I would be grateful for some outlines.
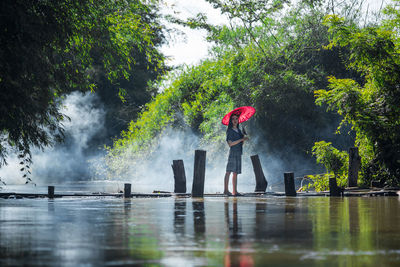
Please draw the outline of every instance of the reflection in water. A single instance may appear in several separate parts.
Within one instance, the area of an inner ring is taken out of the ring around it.
[[[195,235],[197,239],[202,240],[204,239],[204,235],[206,231],[205,211],[204,210],[204,202],[201,200],[197,201],[193,201],[192,203],[193,213],[193,218]]]
[[[51,214],[55,212],[54,205],[54,199],[48,199],[48,210],[49,214]]]
[[[186,207],[186,200],[184,200],[177,198],[174,203],[174,223],[173,221],[174,229],[174,233],[184,235],[185,233],[185,227]]]
[[[358,209],[359,211],[359,202],[352,201],[348,201],[348,205],[349,221],[349,231],[353,233],[355,233],[359,232],[359,227],[360,219]]]
[[[284,209],[285,215],[283,219],[283,229],[277,232],[283,234],[282,238],[288,241],[288,242],[292,242],[296,240],[296,244],[300,247],[311,246],[307,241],[312,235],[312,224],[307,216],[308,212],[307,198],[299,199],[293,197],[289,197],[284,199]]]
[[[318,257],[324,259],[332,259],[334,255],[341,255],[335,258],[335,262],[344,266],[381,266],[389,264],[400,263],[400,252],[399,248],[400,237],[398,232],[399,228],[400,212],[398,202],[396,198],[362,198],[353,197],[349,198],[332,198],[322,199],[317,205],[313,205],[310,214],[314,220],[313,224],[314,254],[308,253],[308,255]],[[386,257],[392,258],[391,260]]]
[[[260,201],[255,204],[255,218],[254,229],[253,231],[255,236],[259,237],[260,239],[262,238],[266,238],[271,234],[266,231],[269,227],[266,227],[268,222],[267,219],[267,202],[265,201]]]
[[[251,254],[249,252],[251,249],[251,244],[241,240],[241,225],[239,219],[238,207],[238,203],[237,198],[233,198],[232,203],[232,214],[230,217],[229,206],[230,202],[224,202],[224,209],[226,225],[228,232],[226,236],[227,238],[225,249],[224,262],[224,266],[254,266],[254,261]],[[232,220],[229,220],[231,216]]]
[[[0,266],[44,265],[49,266],[77,266],[81,265],[98,266],[111,265],[124,266],[261,266],[265,265],[298,266],[371,266],[398,265],[400,261],[400,202],[398,197],[366,198],[285,197],[255,198],[240,197],[192,199],[188,198],[128,199],[102,198],[96,199],[81,198],[67,199],[24,199],[18,200],[0,199]]]

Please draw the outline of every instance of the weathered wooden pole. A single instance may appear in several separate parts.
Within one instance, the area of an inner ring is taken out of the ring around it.
[[[124,186],[124,197],[126,198],[130,198],[131,196],[131,184],[129,183],[125,183]]]
[[[174,193],[186,193],[186,178],[183,160],[173,160],[173,164],[171,165],[173,170],[174,176],[175,185],[174,186]]]
[[[48,198],[54,198],[54,191],[55,187],[53,186],[48,186]]]
[[[268,183],[264,175],[260,161],[259,157],[258,155],[254,155],[250,157],[252,162],[253,169],[255,174],[256,183],[255,192],[265,192],[267,187]]]
[[[358,174],[361,162],[361,158],[359,155],[358,151],[358,147],[351,147],[349,150],[349,160],[348,179],[348,187],[357,187]]]
[[[206,151],[202,150],[195,150],[194,167],[193,181],[192,188],[192,197],[203,197],[204,191],[205,170],[206,156]]]
[[[336,177],[332,177],[334,178],[329,178],[329,188],[330,196],[340,196],[340,190],[337,185]]]
[[[294,173],[292,172],[285,172],[284,175],[285,193],[286,196],[296,196],[297,194],[295,190],[294,177]]]
[[[371,183],[371,187],[381,187],[381,185],[380,181],[376,180],[372,180]]]

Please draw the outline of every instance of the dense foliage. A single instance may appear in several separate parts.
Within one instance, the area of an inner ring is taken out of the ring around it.
[[[327,103],[330,110],[334,110],[343,117],[343,123],[349,123],[356,134],[356,144],[359,148],[362,159],[362,182],[366,184],[371,180],[380,180],[381,184],[396,185],[400,184],[400,79],[399,34],[400,19],[399,1],[395,1],[385,11],[389,18],[379,26],[361,28],[354,24],[350,23],[343,18],[332,16],[327,17],[326,23],[332,34],[332,38],[328,48],[338,47],[347,49],[349,53],[346,63],[349,68],[358,71],[365,79],[362,84],[352,79],[339,79],[331,76],[328,89],[316,91],[317,104]]]
[[[207,40],[214,44],[209,57],[197,65],[176,69],[155,82],[149,83],[164,73],[163,57],[156,48],[165,41],[158,13],[158,1],[132,1],[90,0],[82,1],[56,0],[33,1],[7,0],[1,3],[0,64],[0,166],[5,163],[10,149],[16,151],[21,159],[22,170],[29,174],[30,152],[32,145],[41,148],[63,138],[62,120],[67,119],[59,112],[62,96],[74,90],[97,91],[107,110],[108,136],[113,136],[127,125],[127,129],[107,149],[106,164],[112,176],[121,177],[155,151],[165,131],[170,128],[177,130],[189,129],[199,137],[202,146],[207,147],[208,157],[221,157],[220,151],[226,150],[225,128],[221,126],[221,119],[225,113],[238,106],[253,105],[257,113],[247,125],[251,140],[245,150],[279,159],[279,170],[268,170],[279,175],[288,168],[298,175],[321,173],[322,169],[316,166],[312,156],[325,167],[327,175],[315,175],[314,187],[319,190],[326,189],[327,177],[334,174],[342,186],[346,184],[347,170],[347,158],[345,150],[354,145],[358,146],[362,160],[360,182],[367,185],[372,180],[380,180],[382,184],[395,185],[400,184],[400,100],[399,33],[400,20],[399,1],[395,0],[384,10],[387,19],[372,25],[358,8],[358,0],[331,1],[327,0],[308,1],[268,0],[206,0],[230,19],[227,25],[210,25],[204,13],[185,21],[174,18],[169,20],[189,27],[207,30]]]
[[[279,158],[283,163],[279,170],[286,168],[306,169],[305,164],[311,164],[310,158],[311,148],[315,141],[328,137],[334,140],[334,130],[339,120],[338,116],[325,111],[314,104],[314,90],[328,86],[327,76],[350,77],[357,80],[361,78],[354,72],[346,69],[338,49],[327,50],[322,47],[329,44],[328,28],[322,24],[325,15],[324,8],[302,3],[283,12],[284,0],[278,5],[278,1],[266,4],[262,9],[257,9],[258,1],[238,3],[242,10],[236,6],[223,5],[222,12],[231,16],[232,22],[236,18],[240,18],[239,22],[230,26],[215,26],[207,24],[205,16],[200,14],[196,19],[183,22],[192,27],[200,27],[209,31],[208,39],[215,42],[211,59],[205,60],[198,65],[181,69],[172,78],[168,77],[172,82],[148,104],[136,121],[132,121],[128,129],[122,133],[122,138],[115,141],[109,152],[107,159],[110,170],[119,177],[139,158],[149,154],[156,149],[163,131],[169,126],[175,128],[190,127],[202,140],[204,146],[208,145],[209,157],[220,156],[221,147],[225,147],[225,130],[221,125],[221,119],[225,113],[237,106],[253,105],[258,111],[248,126],[253,140],[253,151]],[[350,144],[342,138],[343,146]],[[217,7],[221,7],[219,2],[213,1]]]
[[[162,17],[159,11],[159,5],[157,1],[146,3],[146,8],[140,9],[136,9],[134,12],[140,16],[141,23],[150,27],[151,31],[151,47],[147,47],[153,51],[150,59],[149,54],[147,50],[140,47],[133,43],[131,43],[133,54],[131,55],[134,62],[134,67],[128,70],[129,80],[124,77],[114,80],[108,79],[106,71],[99,71],[97,81],[96,93],[100,98],[101,104],[106,112],[105,123],[105,130],[107,131],[103,137],[98,140],[98,144],[104,145],[104,142],[110,144],[111,138],[116,136],[129,125],[130,121],[135,120],[142,107],[151,100],[152,96],[157,95],[157,89],[148,86],[148,83],[156,79],[166,72],[167,67],[164,64],[161,54],[158,49],[166,40],[164,35],[168,30],[161,22]],[[101,59],[101,55],[95,55],[94,59]],[[100,61],[95,65],[101,65]],[[114,89],[119,88],[119,90]]]
[[[66,118],[60,113],[60,101],[63,94],[76,90],[95,90],[98,82],[105,78],[120,87],[119,93],[122,97],[126,92],[121,81],[130,77],[140,61],[141,70],[149,68],[153,69],[162,67],[163,58],[156,48],[160,41],[160,26],[152,17],[156,1],[142,1],[138,0],[126,1],[96,0],[76,1],[62,0],[26,1],[20,0],[5,0],[0,3],[0,63],[0,114],[0,166],[5,163],[9,149],[16,150],[22,160],[21,164],[29,166],[30,160],[30,150],[32,146],[41,148],[61,139],[63,135],[62,120]]]
[[[332,146],[331,142],[320,141],[316,142],[312,149],[312,153],[316,158],[316,162],[325,165],[326,173],[305,176],[305,180],[306,179],[313,181],[307,185],[303,186],[302,190],[308,190],[312,188],[317,191],[324,191],[329,190],[329,178],[336,178],[337,184],[338,186],[343,188],[347,186],[349,161],[349,155],[344,151],[340,151]]]

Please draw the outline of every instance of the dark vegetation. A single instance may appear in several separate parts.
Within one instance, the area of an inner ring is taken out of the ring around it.
[[[289,1],[207,0],[231,20],[227,26],[210,25],[204,13],[186,21],[168,18],[176,23],[207,30],[209,41],[214,43],[210,58],[195,66],[178,68],[174,74],[159,78],[165,69],[162,56],[155,47],[164,41],[155,6],[135,1],[124,3],[108,1],[42,1],[38,3],[27,1],[2,1],[2,11],[6,27],[2,27],[2,63],[0,76],[2,113],[1,124],[2,136],[1,157],[4,161],[7,152],[4,142],[15,148],[28,161],[30,146],[44,146],[63,134],[58,104],[62,95],[73,90],[96,90],[108,110],[108,138],[130,124],[107,149],[107,168],[113,176],[122,177],[134,159],[138,162],[156,150],[159,138],[168,127],[177,130],[189,128],[210,148],[210,156],[215,157],[224,145],[225,133],[220,124],[221,116],[235,107],[252,104],[258,111],[248,126],[257,152],[280,158],[283,168],[294,166],[295,162],[313,166],[313,172],[323,171],[314,164],[313,154],[326,168],[327,175],[335,173],[342,185],[346,183],[346,150],[351,146],[358,146],[362,160],[360,184],[368,184],[372,180],[380,180],[383,185],[398,185],[400,181],[400,96],[399,41],[398,30],[400,23],[399,1],[394,1],[380,14],[383,19],[374,21],[372,15],[362,13],[358,0],[336,1],[300,1],[296,6]],[[322,191],[324,182],[318,178],[314,187]],[[168,85],[159,89],[164,80]]]
[[[314,166],[311,151],[314,142],[326,138],[339,141],[342,149],[351,145],[351,138],[339,138],[333,134],[340,120],[338,114],[326,113],[324,108],[317,107],[314,103],[314,90],[328,86],[327,75],[344,76],[361,79],[357,72],[347,70],[341,59],[342,52],[338,49],[327,50],[322,47],[329,44],[328,28],[322,24],[325,14],[322,7],[313,7],[307,4],[301,4],[285,12],[281,11],[284,3],[268,3],[259,9],[259,1],[241,3],[226,5],[216,1],[212,1],[214,5],[230,17],[235,26],[215,26],[207,24],[205,14],[187,22],[175,21],[190,27],[208,29],[208,40],[216,43],[212,52],[213,57],[196,66],[183,69],[173,80],[172,84],[147,105],[139,120],[132,122],[128,130],[122,133],[122,138],[114,142],[114,147],[109,149],[108,162],[113,174],[117,172],[123,172],[130,167],[123,164],[128,150],[137,153],[140,158],[157,148],[157,138],[166,127],[170,126],[178,130],[183,127],[189,127],[203,139],[202,143],[213,144],[210,157],[221,157],[220,150],[224,146],[225,132],[220,126],[220,120],[225,113],[236,106],[252,105],[258,110],[249,127],[254,136],[258,136],[259,143],[255,145],[260,153],[274,156],[282,161],[281,169],[297,167],[303,169]]]
[[[0,106],[1,110],[0,127],[0,166],[6,163],[6,158],[9,153],[17,153],[21,159],[22,171],[27,172],[23,175],[29,179],[32,146],[42,148],[64,139],[62,121],[66,119],[60,112],[60,103],[64,95],[76,90],[83,91],[98,91],[106,107],[111,111],[111,116],[124,120],[135,117],[138,107],[150,99],[151,93],[145,90],[147,80],[157,77],[163,70],[163,57],[156,48],[164,40],[158,20],[156,4],[145,4],[140,1],[112,1],[108,0],[84,1],[56,0],[33,1],[5,0],[0,3],[0,63]],[[107,136],[114,135],[123,128],[121,123],[112,125],[109,118],[107,125],[112,130]],[[136,106],[127,112],[128,106]],[[121,98],[126,100],[122,105]]]
[[[109,149],[108,164],[113,173],[126,170],[123,159],[129,154],[139,159],[157,148],[158,137],[168,126],[177,129],[188,126],[201,137],[203,143],[212,144],[211,155],[224,145],[224,132],[220,126],[220,118],[232,108],[244,105],[254,105],[258,111],[250,126],[250,132],[258,134],[256,147],[260,153],[280,158],[282,162],[282,168],[294,168],[297,161],[307,164],[313,154],[319,163],[325,165],[327,173],[323,181],[332,173],[338,177],[341,185],[345,185],[347,173],[346,150],[351,146],[358,145],[363,159],[360,184],[369,184],[370,179],[380,179],[383,184],[394,185],[399,183],[399,141],[398,87],[394,84],[398,83],[398,43],[397,39],[398,15],[398,2],[394,0],[392,8],[388,8],[386,20],[375,22],[360,11],[362,1],[302,1],[296,6],[288,5],[290,1],[226,1],[208,0],[231,20],[229,26],[216,26],[208,24],[206,14],[200,14],[195,18],[184,21],[174,20],[178,23],[208,31],[208,40],[215,43],[209,59],[196,66],[185,68],[174,78],[172,84],[145,106],[138,120],[132,121],[129,127]],[[325,189],[317,179],[315,187],[320,190]]]

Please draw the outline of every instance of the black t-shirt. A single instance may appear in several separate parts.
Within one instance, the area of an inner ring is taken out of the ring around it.
[[[229,141],[233,142],[243,138],[244,136],[239,128],[237,132],[231,128],[227,130],[226,135],[226,139],[227,143]],[[242,150],[243,142],[242,142],[230,147],[230,153],[236,153],[241,155],[242,154]]]

